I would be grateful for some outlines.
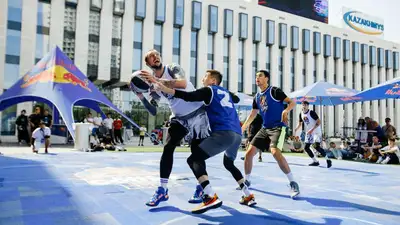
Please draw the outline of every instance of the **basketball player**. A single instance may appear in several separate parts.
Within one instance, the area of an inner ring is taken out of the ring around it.
[[[172,116],[170,126],[168,130],[168,137],[166,145],[164,147],[160,162],[160,185],[151,199],[145,204],[148,206],[156,206],[162,201],[167,201],[169,198],[167,185],[171,172],[173,164],[173,156],[175,148],[189,132],[192,139],[192,144],[208,136],[210,130],[207,116],[202,102],[186,102],[182,99],[176,98],[172,95],[162,94],[168,100],[169,106],[172,112]],[[154,82],[158,81],[168,87],[186,91],[194,91],[195,89],[192,83],[185,78],[183,70],[179,65],[163,65],[161,58],[160,53],[155,50],[151,50],[145,54],[145,64],[153,70],[153,75],[146,71],[140,71],[141,75],[149,81]],[[202,203],[202,190],[200,185],[197,185],[195,193],[191,199],[189,199],[189,203]],[[153,106],[157,105],[156,95],[153,90],[153,99],[150,101]],[[138,96],[143,98],[143,94],[139,93]]]
[[[309,156],[309,157],[313,159],[313,163],[309,164],[309,166],[319,166],[319,162],[313,152],[310,148],[312,144],[315,144],[314,148],[326,159],[327,163],[327,168],[330,168],[332,165],[332,161],[329,159],[324,150],[321,146],[322,137],[321,122],[318,116],[315,111],[309,109],[309,102],[303,100],[302,105],[302,111],[299,115],[299,121],[298,125],[295,130],[296,134],[301,127],[304,122],[306,132],[305,141],[305,150]]]
[[[263,119],[263,123],[262,127],[255,136],[248,147],[245,156],[245,171],[246,181],[250,186],[250,177],[253,164],[253,157],[256,155],[257,149],[264,150],[270,148],[273,156],[281,169],[286,175],[290,183],[291,191],[291,197],[294,198],[300,194],[298,183],[294,179],[288,164],[281,152],[284,142],[286,131],[286,125],[288,121],[288,114],[293,108],[295,104],[282,90],[276,87],[269,86],[270,74],[266,70],[261,70],[256,73],[256,83],[261,92],[257,93],[253,101],[253,109],[248,117],[242,127],[242,133],[251,123],[259,112]],[[284,103],[288,104],[287,108],[284,110]]]
[[[220,72],[215,70],[207,70],[203,80],[204,87],[195,91],[187,92],[170,89],[161,84],[158,85],[159,89],[164,92],[186,101],[195,102],[201,101],[205,103],[206,107],[206,111],[210,122],[211,130],[211,135],[204,140],[194,149],[187,161],[194,174],[204,190],[203,202],[191,212],[196,213],[202,213],[210,209],[220,207],[222,202],[212,188],[207,175],[205,159],[206,160],[224,151],[225,151],[223,162],[224,166],[232,175],[239,185],[244,195],[240,201],[241,204],[251,206],[256,204],[253,193],[251,194],[246,184],[243,176],[239,169],[234,164],[242,139],[242,135],[239,118],[235,108],[233,99],[231,93],[223,87],[219,86],[222,80],[222,76]]]

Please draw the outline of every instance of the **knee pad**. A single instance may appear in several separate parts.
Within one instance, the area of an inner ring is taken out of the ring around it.
[[[235,167],[234,165],[234,161],[229,158],[225,155],[224,156],[223,163],[225,168],[229,171],[234,167]]]

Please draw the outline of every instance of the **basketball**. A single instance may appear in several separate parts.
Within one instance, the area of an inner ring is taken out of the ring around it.
[[[142,78],[140,71],[133,72],[130,84],[130,88],[134,91],[140,93],[145,93],[149,91],[150,85],[144,78]]]

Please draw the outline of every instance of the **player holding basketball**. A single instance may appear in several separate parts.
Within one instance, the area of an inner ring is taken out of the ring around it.
[[[197,146],[193,149],[191,156],[186,160],[204,191],[203,202],[191,212],[196,213],[202,213],[210,209],[220,207],[222,202],[212,188],[208,178],[205,161],[210,158],[224,151],[225,151],[223,162],[224,166],[232,175],[239,185],[244,195],[240,201],[240,204],[251,206],[256,204],[254,196],[249,190],[245,183],[245,179],[240,171],[234,164],[242,138],[242,133],[239,118],[233,103],[234,103],[232,96],[229,91],[224,88],[219,86],[222,80],[222,76],[220,72],[215,70],[208,70],[203,79],[203,83],[204,87],[195,91],[187,92],[176,90],[168,88],[161,84],[157,85],[160,90],[164,92],[186,101],[195,102],[201,101],[205,103],[208,117],[210,122],[211,130],[211,135],[204,140]]]
[[[162,94],[168,100],[172,115],[170,126],[168,130],[168,137],[166,145],[164,147],[160,162],[160,185],[151,199],[145,204],[149,206],[156,206],[162,201],[167,201],[169,198],[167,184],[172,170],[174,149],[189,132],[192,137],[192,146],[198,141],[208,136],[210,131],[208,119],[204,108],[202,102],[185,102],[184,100],[176,98],[172,95]],[[136,71],[144,78],[152,82],[160,82],[169,87],[185,91],[194,91],[195,89],[192,83],[186,80],[183,70],[179,65],[164,65],[161,60],[160,53],[155,50],[150,50],[145,56],[146,65],[153,69],[153,75],[146,71]],[[135,92],[142,101],[146,108],[153,107],[150,111],[156,112],[157,101],[154,97],[158,96],[153,89],[151,106],[142,93]],[[194,194],[188,203],[198,203],[202,202],[202,190],[200,185],[198,185]]]
[[[302,111],[299,115],[299,121],[298,125],[295,130],[296,133],[301,128],[303,123],[305,124],[306,135],[305,138],[305,150],[309,156],[309,157],[313,159],[313,163],[309,164],[309,166],[319,166],[319,162],[313,152],[310,148],[313,143],[316,149],[322,156],[326,158],[327,164],[327,168],[330,168],[332,166],[332,162],[327,156],[324,150],[321,146],[322,137],[321,122],[316,112],[309,109],[309,102],[303,100],[302,105]]]
[[[257,154],[257,149],[264,150],[270,148],[272,154],[281,169],[286,175],[290,183],[291,191],[292,191],[291,196],[293,198],[300,194],[298,183],[294,179],[289,166],[285,158],[281,152],[284,143],[286,131],[286,125],[288,121],[288,114],[296,104],[280,89],[269,85],[270,75],[266,70],[261,70],[256,73],[256,83],[262,92],[257,93],[253,101],[253,108],[250,114],[242,126],[242,133],[251,123],[259,112],[263,119],[263,123],[262,127],[255,136],[248,147],[245,156],[245,165],[244,165],[247,183],[250,185],[250,179],[253,163],[253,157]],[[287,108],[284,110],[284,103],[288,104]]]

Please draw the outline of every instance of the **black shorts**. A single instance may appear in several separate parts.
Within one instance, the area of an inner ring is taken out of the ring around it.
[[[286,127],[277,127],[269,129],[265,128],[261,128],[251,141],[251,144],[262,151],[268,150],[270,147],[273,148],[277,148],[281,150],[282,150],[286,134]]]

